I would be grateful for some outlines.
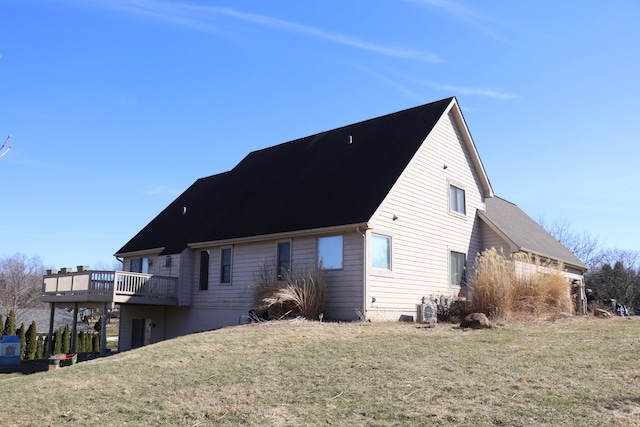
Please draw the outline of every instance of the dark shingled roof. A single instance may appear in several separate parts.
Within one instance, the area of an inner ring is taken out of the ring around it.
[[[163,247],[163,254],[179,253],[190,243],[224,240],[345,225],[367,223],[453,99],[448,98],[439,101],[321,133],[250,153],[231,171],[199,179],[117,252],[121,254]]]
[[[478,211],[480,218],[493,229],[504,236],[521,251],[528,252],[565,263],[585,270],[589,268],[584,263],[516,205],[498,197],[493,197],[485,199],[486,207],[486,212]]]

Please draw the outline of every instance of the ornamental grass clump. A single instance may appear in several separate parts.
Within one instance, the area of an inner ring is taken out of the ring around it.
[[[563,265],[557,264],[543,263],[539,257],[521,253],[508,257],[492,248],[481,253],[476,260],[474,278],[472,284],[473,306],[475,311],[484,313],[493,318],[522,317],[533,318],[573,311],[573,306],[570,295],[570,282],[562,275]]]
[[[303,269],[295,269],[283,270],[280,275],[264,266],[259,276],[254,282],[254,302],[256,306],[255,313],[269,313],[269,315],[258,316],[264,318],[300,317],[310,320],[319,319],[324,307],[326,286],[326,276],[321,266]]]

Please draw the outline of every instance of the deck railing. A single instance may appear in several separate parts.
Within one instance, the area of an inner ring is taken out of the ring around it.
[[[46,275],[43,279],[43,299],[50,300],[52,296],[60,300],[72,297],[81,298],[85,300],[124,302],[133,297],[140,298],[169,300],[176,299],[178,281],[177,277],[170,277],[119,271],[88,271],[84,272],[64,273]]]

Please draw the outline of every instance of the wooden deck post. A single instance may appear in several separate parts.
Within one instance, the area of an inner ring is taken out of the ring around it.
[[[577,280],[577,299],[578,313],[576,314],[583,315],[587,315],[587,302],[585,284],[583,280]]]
[[[78,305],[77,301],[74,305],[73,318],[72,331],[71,335],[70,352],[72,353],[76,353],[76,345],[77,329],[78,309]]]
[[[48,337],[46,353],[47,357],[51,356],[53,352],[53,342],[52,344],[53,336],[54,321],[55,307],[55,303],[51,302],[50,305],[51,305],[50,320]]]
[[[100,356],[104,356],[106,353],[106,344],[107,340],[106,333],[106,325],[107,315],[106,317],[107,309],[107,303],[104,303],[102,312],[101,316],[101,320],[100,343]]]

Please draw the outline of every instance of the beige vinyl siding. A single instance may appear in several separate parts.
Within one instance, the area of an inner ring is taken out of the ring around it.
[[[420,303],[423,296],[458,295],[460,288],[449,286],[449,262],[450,250],[467,254],[467,273],[471,271],[476,254],[481,250],[480,225],[475,213],[477,209],[484,209],[484,196],[479,177],[474,169],[468,152],[453,117],[450,113],[442,117],[393,188],[370,222],[372,228],[367,232],[392,236],[392,272],[380,274],[368,267],[367,288],[367,314],[370,318],[384,320],[397,320],[401,315],[414,316],[416,304]],[[449,184],[465,189],[466,215],[449,212]],[[367,256],[367,266],[371,256]]]
[[[505,255],[509,255],[511,253],[510,244],[501,237],[492,229],[487,225],[484,222],[480,221],[481,225],[480,224],[482,239],[484,245],[483,249],[495,248],[498,252],[502,251]]]
[[[546,266],[547,260],[541,257],[539,258],[543,265],[537,265],[519,261],[516,261],[515,265],[517,272],[525,277],[535,273],[552,274],[557,272],[557,264],[552,261],[550,265],[554,267],[551,268]],[[583,276],[580,270],[570,268],[566,268],[563,264],[561,274],[566,278],[568,282],[575,280],[582,282]]]
[[[564,276],[570,281],[577,281],[580,283],[584,283],[584,280],[583,271],[570,267],[566,267],[565,265],[565,269],[563,272]]]
[[[177,258],[172,263],[172,269],[174,264],[178,266],[175,272],[172,270],[172,275],[177,275],[179,283],[178,304],[180,306],[189,306],[193,304],[192,291],[194,256],[192,250],[186,249],[179,255],[173,255]]]
[[[177,293],[178,305],[183,306],[189,306],[191,303],[191,286],[192,280],[191,267],[193,263],[191,254],[187,249],[181,254],[171,254],[171,266],[166,266],[166,255],[153,254],[130,256],[123,259],[122,271],[131,271],[131,260],[135,258],[147,258],[149,261],[148,274],[172,277],[178,277],[178,289]]]
[[[131,267],[132,259],[141,258],[148,258],[148,274],[158,275],[172,277],[179,277],[180,261],[180,255],[178,254],[171,255],[171,266],[166,266],[166,255],[150,254],[152,255],[140,255],[127,257],[123,259],[123,271],[131,271]]]
[[[173,325],[172,333],[179,335],[206,329],[211,329],[248,322],[248,311],[254,308],[252,283],[258,279],[263,268],[274,272],[276,267],[277,242],[291,241],[292,268],[299,271],[317,266],[317,235],[292,238],[192,249],[187,250],[188,254],[182,254],[181,270],[189,273],[191,302],[192,310],[182,312]],[[327,319],[352,320],[357,318],[355,308],[361,308],[363,299],[362,274],[362,257],[363,237],[354,230],[343,233],[343,269],[327,271],[328,282],[326,296],[327,305],[324,314]],[[210,249],[209,280],[208,290],[199,291],[199,252],[206,249]],[[232,264],[231,283],[220,283],[220,250],[227,247],[232,247]],[[169,312],[175,311],[169,307]]]
[[[363,274],[363,256],[364,240],[363,236],[354,230],[343,234],[343,268],[340,270],[330,270],[326,271],[328,280],[326,292],[326,301],[324,314],[327,319],[347,320],[354,320],[359,318],[356,309],[363,311],[364,288],[362,284]]]
[[[498,252],[502,252],[506,256],[512,255],[510,245],[488,226],[481,221],[482,238],[485,249],[491,248],[495,248]],[[574,267],[564,265],[564,269],[563,274],[569,281],[576,280],[582,281],[583,279],[582,271]],[[535,265],[529,265],[525,267],[523,263],[519,262],[520,267],[523,271],[528,269],[531,270],[535,270]],[[540,257],[541,260],[545,261],[545,257]]]
[[[275,264],[275,258],[274,243],[270,242],[258,242],[260,243],[217,246],[194,250],[197,255],[198,261],[195,262],[192,270],[194,275],[193,288],[194,301],[193,305],[195,309],[204,308],[215,310],[233,310],[246,315],[252,306],[252,294],[250,285],[260,275],[260,269],[263,264]],[[205,249],[210,249],[208,290],[199,290],[199,253]],[[221,283],[220,279],[221,269],[221,248],[231,248],[232,252],[231,269],[231,283]]]
[[[118,342],[118,350],[123,351],[131,349],[132,331],[132,327],[133,319],[149,319],[154,326],[151,330],[150,343],[155,343],[167,339],[166,333],[167,321],[166,310],[169,308],[162,306],[152,306],[134,305],[122,304],[120,310],[120,324]]]
[[[179,277],[180,263],[180,254],[169,255],[171,259],[169,267],[166,264],[167,256],[160,256],[156,257],[157,267],[157,274],[164,276],[173,277]]]

